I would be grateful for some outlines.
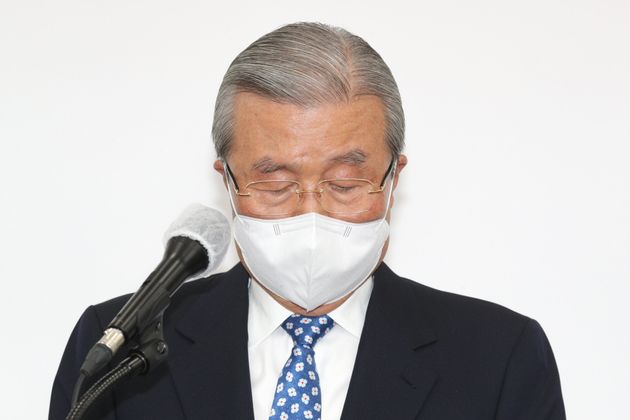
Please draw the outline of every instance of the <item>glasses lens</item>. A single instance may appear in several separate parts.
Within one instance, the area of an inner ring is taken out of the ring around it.
[[[253,182],[246,187],[244,193],[248,194],[250,198],[246,202],[249,211],[255,214],[264,215],[282,215],[291,213],[298,205],[299,198],[297,192],[299,185],[297,182],[289,181],[262,181],[258,182]]]
[[[344,214],[354,214],[363,213],[371,210],[382,201],[382,194],[375,194],[378,190],[369,181],[360,179],[337,179],[324,181],[319,184],[322,190],[321,203],[323,209],[331,213]]]

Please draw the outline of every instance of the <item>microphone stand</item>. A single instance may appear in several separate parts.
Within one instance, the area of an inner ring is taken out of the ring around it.
[[[168,355],[168,346],[164,339],[163,332],[163,311],[157,318],[144,329],[137,340],[138,345],[131,349],[127,357],[93,384],[72,407],[65,420],[78,420],[82,419],[95,402],[122,380],[128,377],[147,374],[166,359]]]

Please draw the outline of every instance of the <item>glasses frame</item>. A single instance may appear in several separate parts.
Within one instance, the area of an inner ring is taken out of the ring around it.
[[[244,188],[245,189],[252,185],[273,181],[279,181],[293,183],[299,187],[293,192],[300,196],[306,193],[311,193],[322,194],[324,190],[320,188],[317,190],[305,190],[301,189],[301,183],[297,181],[291,180],[286,181],[284,180],[263,180],[259,181],[252,181],[246,184]],[[385,182],[395,166],[395,158],[393,158],[390,163],[386,171],[378,188],[368,192],[368,194],[379,193],[383,192],[385,188]],[[241,193],[240,189],[233,173],[226,160],[223,160],[224,165],[231,180],[235,188],[235,194],[239,196],[251,196],[251,193]],[[370,180],[362,178],[333,178],[321,180],[316,185],[337,180],[366,181],[374,188],[375,184]]]
[[[364,181],[368,183],[372,186],[372,190],[367,192],[370,194],[382,193],[385,189],[385,183],[387,182],[387,178],[395,171],[396,165],[396,158],[394,157],[389,164],[379,186],[376,188],[374,183],[368,179],[362,178],[336,178],[324,179],[318,182],[317,185],[321,185],[323,183],[338,180]],[[324,189],[320,187],[316,190],[305,190],[301,189],[302,185],[297,181],[269,180],[262,181],[254,181],[248,182],[245,186],[246,189],[251,185],[272,181],[280,181],[292,183],[297,185],[295,192],[300,200],[304,194],[318,194],[318,202],[322,205],[320,200],[324,192]],[[222,158],[223,165],[225,168],[228,179],[228,183],[231,181],[234,186],[234,194],[239,197],[250,197],[252,193],[245,193],[241,192],[233,172],[227,162]],[[367,210],[355,212],[356,213],[337,212],[326,210],[328,212],[332,214],[358,214],[366,212]],[[287,213],[277,214],[280,215],[289,214]]]

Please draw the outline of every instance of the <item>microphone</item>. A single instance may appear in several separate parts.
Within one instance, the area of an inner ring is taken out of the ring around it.
[[[193,280],[207,276],[220,264],[227,250],[231,235],[229,222],[220,211],[198,204],[192,204],[173,222],[164,235],[165,251],[162,260],[109,324],[102,337],[88,353],[80,369],[81,375],[88,378],[104,367],[113,357],[122,345],[137,336],[167,308],[170,302],[170,298],[186,280]]]

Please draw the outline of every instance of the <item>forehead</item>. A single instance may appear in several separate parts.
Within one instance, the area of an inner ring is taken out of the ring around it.
[[[364,160],[389,160],[389,152],[385,140],[385,116],[384,107],[381,100],[374,96],[359,96],[346,103],[324,104],[307,107],[293,104],[279,103],[252,93],[238,93],[235,99],[233,118],[234,124],[230,158],[245,163],[252,163],[266,158],[285,163],[305,164],[327,160],[339,156],[352,160],[363,155]]]

